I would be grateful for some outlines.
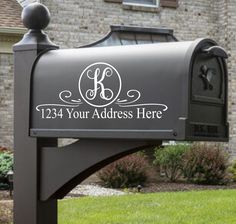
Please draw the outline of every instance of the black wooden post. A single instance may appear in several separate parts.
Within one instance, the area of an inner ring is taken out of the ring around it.
[[[29,31],[20,42],[15,45],[13,49],[14,50],[15,70],[14,80],[15,84],[14,93],[14,149],[15,156],[14,173],[14,224],[57,224],[57,200],[49,200],[42,203],[39,199],[39,159],[40,139],[29,137],[30,113],[30,91],[31,73],[34,62],[40,52],[49,49],[55,49],[57,48],[48,38],[46,34],[42,31],[49,24],[50,16],[48,9],[40,3],[34,3],[25,8],[22,13],[23,24],[29,29]],[[51,146],[56,146],[56,142],[54,139],[50,140]]]

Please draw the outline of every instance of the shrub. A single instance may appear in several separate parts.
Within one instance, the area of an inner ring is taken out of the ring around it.
[[[128,156],[116,161],[100,170],[98,174],[98,176],[102,182],[103,185],[107,187],[117,188],[134,187],[145,184],[147,180],[147,170],[149,167],[148,163],[146,159],[143,155],[139,154],[136,153]]]
[[[1,153],[0,154],[0,182],[5,183],[7,182],[7,175],[8,171],[12,170],[13,168],[13,155],[9,153],[3,152]]]
[[[182,157],[185,152],[189,149],[189,145],[181,144],[177,144],[179,145],[171,145],[166,147],[162,149],[161,148],[157,148],[154,153],[155,158],[154,163],[154,164],[159,165],[164,172],[166,177],[171,181],[175,181],[181,176],[182,164]]]
[[[186,151],[183,157],[182,171],[184,176],[189,182],[193,182],[203,184],[221,184],[225,182],[227,174],[228,162],[228,158],[225,152],[218,146],[213,146],[209,144],[193,144],[190,150]]]
[[[235,182],[236,182],[236,159],[231,165],[229,168],[229,171],[231,175],[232,180]]]

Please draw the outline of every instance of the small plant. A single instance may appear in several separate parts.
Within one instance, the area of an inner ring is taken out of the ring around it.
[[[182,171],[185,178],[190,182],[202,184],[221,184],[226,181],[228,164],[228,158],[225,152],[221,149],[219,145],[217,146],[213,146],[209,144],[193,144],[190,150],[185,153],[183,159],[183,166]]]
[[[7,174],[9,171],[13,169],[13,155],[9,153],[5,152],[1,152],[3,153],[0,153],[0,183],[7,183]]]
[[[230,172],[232,180],[235,182],[236,182],[236,159],[231,165],[228,170]]]
[[[137,187],[138,185],[142,185],[146,182],[148,177],[147,174],[147,170],[149,167],[148,163],[145,157],[142,155],[136,153],[123,158],[117,161],[116,161],[102,169],[103,170],[99,171],[98,176],[102,182],[104,186],[108,187],[117,188]]]
[[[159,148],[156,149],[154,155],[155,157],[154,164],[159,165],[164,172],[166,177],[171,181],[175,181],[181,176],[182,164],[182,158],[184,153],[189,149],[189,145],[181,144],[177,144],[179,145],[171,145],[164,148],[163,149]]]

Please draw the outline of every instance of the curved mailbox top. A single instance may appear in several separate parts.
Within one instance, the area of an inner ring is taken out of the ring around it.
[[[224,50],[216,46],[214,41],[207,39],[200,39],[195,41],[152,44],[133,46],[122,46],[99,48],[88,48],[61,50],[54,50],[46,52],[37,59],[32,73],[31,116],[31,126],[30,135],[38,137],[65,137],[88,138],[112,138],[145,139],[175,139],[184,140],[190,138],[187,126],[189,122],[191,105],[191,83],[195,57],[202,54],[207,57],[198,63],[207,66],[204,62],[211,58],[210,66],[215,66],[217,75],[213,79],[222,79],[222,72],[226,72],[224,60]],[[197,91],[205,91],[205,81],[199,76]],[[226,100],[218,104],[226,109]],[[227,119],[219,125],[226,125]],[[220,89],[226,91],[226,81],[225,86]],[[203,140],[207,136],[199,136]],[[215,64],[211,60],[218,60]],[[198,68],[200,74],[202,67]],[[223,94],[224,99],[227,94]]]

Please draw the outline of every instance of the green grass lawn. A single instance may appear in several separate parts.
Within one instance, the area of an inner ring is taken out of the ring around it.
[[[138,194],[132,195],[107,197],[87,197],[76,199],[70,199],[59,201],[59,224],[236,224],[236,190],[215,190],[213,191],[184,192],[172,193]]]

